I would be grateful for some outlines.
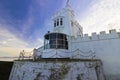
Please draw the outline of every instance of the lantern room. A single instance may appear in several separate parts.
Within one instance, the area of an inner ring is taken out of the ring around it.
[[[44,37],[44,49],[68,49],[68,44],[67,35],[62,33],[52,33],[48,32]]]

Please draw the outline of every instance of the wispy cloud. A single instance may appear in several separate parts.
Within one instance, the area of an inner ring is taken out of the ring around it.
[[[21,41],[17,38],[14,36],[16,35],[14,35],[6,29],[4,28],[0,28],[0,37],[1,45],[0,46],[2,46],[3,48],[3,46],[7,47],[11,46],[9,47],[16,47],[16,46],[20,47],[27,46],[27,44],[25,42]],[[14,46],[13,44],[14,41]],[[16,45],[16,43],[17,43],[17,44]],[[22,45],[24,46],[21,46]]]
[[[24,36],[27,32],[28,33],[29,30],[33,27],[35,26],[31,26],[35,23],[35,16],[33,15],[36,15],[32,12],[34,12],[34,7],[31,5],[33,4],[31,4],[28,9],[28,13],[26,19],[22,20],[24,21],[21,25],[22,29],[22,33]]]
[[[91,7],[90,5],[87,11],[85,11],[85,12],[83,17],[85,17],[81,19],[81,15],[80,18],[78,15],[80,23],[84,29],[84,33],[86,33],[99,32],[104,30],[108,31],[107,30],[115,28],[115,29],[119,29],[120,27],[120,22],[119,24],[120,20],[120,1],[118,0],[96,0],[98,1],[93,1]]]
[[[0,26],[0,56],[12,56],[19,55],[19,52],[23,49],[32,50],[32,48],[28,48],[28,43],[27,43],[24,41],[18,38],[13,34],[7,30],[8,29],[2,28]]]

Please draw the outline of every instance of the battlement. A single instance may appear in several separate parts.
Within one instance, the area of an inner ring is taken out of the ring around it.
[[[106,33],[106,31],[102,31],[98,34],[95,32],[90,35],[92,36],[87,35],[89,34],[84,34],[83,37],[79,35],[78,34],[77,38],[73,38],[72,36],[72,41],[74,42],[85,41],[89,41],[100,40],[113,39],[120,38],[120,31],[118,32],[114,29],[110,30],[109,29],[109,33]]]

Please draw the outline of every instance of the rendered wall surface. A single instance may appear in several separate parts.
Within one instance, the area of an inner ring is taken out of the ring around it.
[[[98,35],[95,33],[92,34],[92,36],[88,36],[87,34],[82,38],[78,36],[77,38],[73,38],[71,45],[72,45],[72,50],[74,51],[75,49],[79,49],[84,52],[88,52],[90,50],[94,51],[96,56],[96,58],[101,59],[103,63],[104,74],[105,72],[106,76],[113,77],[117,76],[116,77],[116,79],[114,78],[115,79],[110,78],[112,79],[110,80],[117,80],[119,78],[120,80],[120,68],[119,70],[120,66],[120,64],[119,60],[120,62],[119,56],[120,58],[120,34],[115,31],[116,30],[111,30],[109,34],[106,34],[104,31],[102,32]]]
[[[13,66],[11,74],[9,80],[104,80],[104,77],[102,73],[102,69],[101,62],[99,61],[92,61],[88,60],[84,61],[77,60],[79,61],[74,61],[70,60],[72,61],[67,60],[61,61],[56,62],[55,60],[51,61],[47,61],[43,60],[45,61],[39,61],[35,62],[31,61],[15,61]]]

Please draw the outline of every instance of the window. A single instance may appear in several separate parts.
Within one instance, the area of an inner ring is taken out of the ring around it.
[[[74,24],[71,20],[71,25],[73,28],[73,24]]]
[[[63,24],[63,20],[64,19],[60,18],[60,23],[61,27]]]
[[[56,38],[56,34],[51,34],[50,37],[50,39],[55,40]]]
[[[57,19],[57,26],[59,26],[59,19]]]
[[[54,27],[56,27],[56,19],[54,22]]]
[[[63,36],[63,34],[59,34],[56,36],[60,39],[63,39],[64,34]]]

